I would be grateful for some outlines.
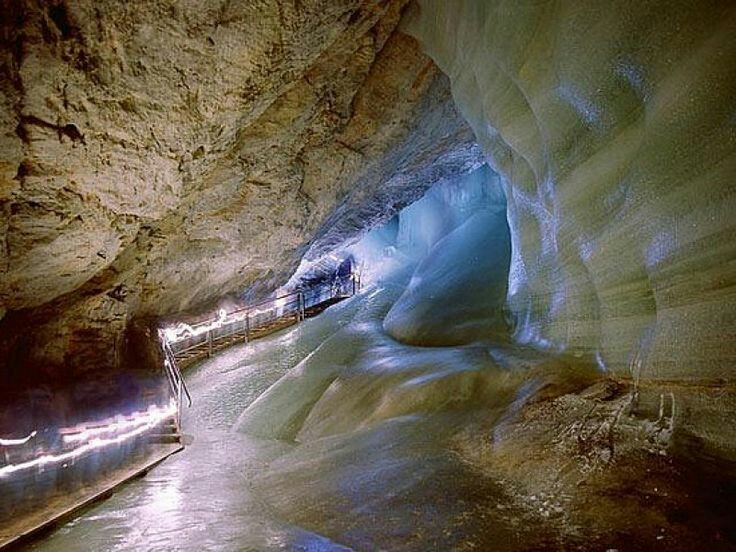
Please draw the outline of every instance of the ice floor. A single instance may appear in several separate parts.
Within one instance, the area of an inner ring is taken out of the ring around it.
[[[225,352],[193,369],[187,376],[195,401],[185,417],[185,431],[193,436],[193,444],[148,474],[31,547],[35,550],[332,550],[345,546],[358,549],[443,547],[491,539],[501,548],[517,548],[520,531],[511,523],[489,518],[504,494],[490,479],[479,478],[445,445],[475,404],[509,404],[519,391],[517,373],[495,360],[487,347],[425,349],[401,345],[382,332],[382,319],[403,289],[400,283],[382,283],[285,332]]]
[[[355,315],[355,306],[340,305],[319,318],[309,320],[299,326],[250,344],[229,349],[193,368],[186,376],[195,401],[193,407],[184,413],[184,429],[194,440],[183,452],[171,458],[142,479],[132,482],[108,500],[98,505],[33,546],[33,550],[207,550],[280,549],[331,549],[331,543],[322,537],[280,520],[253,490],[253,481],[269,462],[294,448],[291,444],[252,438],[234,431],[232,427],[241,412],[259,395],[339,328],[347,324]]]
[[[454,347],[416,347],[398,343],[383,330],[383,320],[410,279],[405,276],[378,284],[289,330],[224,352],[194,368],[187,376],[195,401],[185,418],[185,431],[193,437],[191,445],[148,474],[32,546],[33,550],[62,551],[163,550],[530,550],[544,547],[629,545],[648,541],[687,546],[698,538],[702,520],[693,521],[691,489],[680,489],[682,473],[673,471],[645,426],[621,417],[627,396],[601,379],[590,365],[525,349],[479,343]],[[607,468],[614,445],[604,430],[616,419],[617,472]]]

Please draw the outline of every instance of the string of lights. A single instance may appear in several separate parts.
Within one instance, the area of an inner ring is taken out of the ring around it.
[[[104,422],[97,424],[92,428],[64,428],[61,433],[71,430],[75,432],[64,435],[63,439],[65,443],[72,443],[83,442],[79,446],[70,450],[54,454],[44,453],[31,459],[0,467],[0,478],[6,477],[14,473],[31,468],[68,462],[80,457],[89,452],[110,446],[121,444],[155,427],[166,419],[177,414],[177,404],[173,400],[166,406],[162,407],[154,406],[145,411],[135,413],[123,419],[116,417]],[[36,433],[35,431],[24,440],[28,442]],[[107,434],[110,436],[100,437]]]

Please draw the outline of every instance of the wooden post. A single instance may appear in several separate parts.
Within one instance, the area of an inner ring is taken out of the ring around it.
[[[207,330],[207,346],[208,344],[207,356],[211,358],[213,350],[212,338],[212,334],[211,330]]]
[[[356,293],[356,275],[354,272],[352,275],[352,295],[355,295]]]
[[[305,320],[305,300],[304,295],[302,291],[299,291],[298,295],[299,315],[299,320],[301,321]]]
[[[245,341],[246,343],[250,341],[250,330],[249,313],[247,313],[246,316],[245,320],[246,324]]]

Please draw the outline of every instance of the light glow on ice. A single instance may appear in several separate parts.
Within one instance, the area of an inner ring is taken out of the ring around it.
[[[153,428],[164,420],[175,415],[177,411],[176,403],[172,400],[166,407],[153,406],[143,412],[137,412],[123,419],[116,417],[112,418],[90,428],[85,427],[80,430],[80,426],[62,429],[61,432],[79,430],[79,432],[64,436],[64,442],[75,442],[84,441],[81,445],[71,450],[55,454],[44,453],[29,460],[0,467],[0,478],[6,477],[14,473],[31,468],[63,463],[80,457],[90,452],[111,446],[121,444]]]
[[[175,326],[163,329],[163,332],[168,342],[172,343],[180,341],[187,338],[203,334],[220,327],[228,321],[228,313],[223,309],[218,310],[218,317],[214,320],[193,326],[185,323],[180,323]]]
[[[24,438],[14,439],[6,439],[0,438],[0,446],[17,446],[22,445],[28,442],[37,435],[37,431],[34,430],[28,435]]]

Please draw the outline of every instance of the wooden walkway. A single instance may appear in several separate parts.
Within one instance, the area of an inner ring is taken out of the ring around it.
[[[237,344],[246,343],[266,336],[296,324],[301,321],[319,314],[330,306],[350,297],[356,292],[359,286],[356,276],[351,274],[350,276],[329,284],[329,286],[318,287],[284,296],[250,307],[246,307],[228,315],[232,318],[224,321],[215,327],[215,321],[206,321],[199,325],[210,329],[196,335],[183,337],[175,341],[169,341],[168,346],[179,369],[183,369],[204,358],[210,357],[217,352]]]
[[[175,412],[164,411],[159,421],[150,426],[145,422],[136,422],[146,430],[138,433],[138,428],[128,427],[127,438],[120,426],[126,423],[135,423],[133,419],[109,418],[103,425],[99,422],[58,429],[60,438],[78,438],[65,446],[37,445],[26,450],[12,451],[0,445],[0,459],[5,460],[5,466],[13,463],[17,466],[25,462],[56,455],[56,460],[34,466],[27,466],[15,474],[0,476],[0,549],[15,548],[68,520],[97,501],[109,497],[124,483],[141,476],[168,457],[184,448],[183,439],[178,421],[178,404]],[[94,448],[64,460],[59,457],[82,449],[96,438],[111,440],[109,448]],[[116,459],[121,452],[120,445],[127,457],[121,466]],[[112,436],[125,438],[116,443]],[[96,436],[83,434],[97,431]]]
[[[145,434],[146,443],[143,454],[110,473],[73,490],[52,494],[36,508],[26,513],[19,513],[0,523],[0,548],[21,546],[44,532],[62,523],[97,501],[109,497],[119,487],[130,480],[143,475],[163,460],[184,448],[179,422],[183,393],[191,400],[179,369],[233,345],[259,339],[321,313],[327,308],[355,294],[360,284],[357,275],[351,274],[319,285],[230,313],[214,321],[203,322],[206,331],[196,331],[172,341],[164,341],[164,347],[167,357],[165,368],[176,404],[176,413],[157,426],[156,430]]]

